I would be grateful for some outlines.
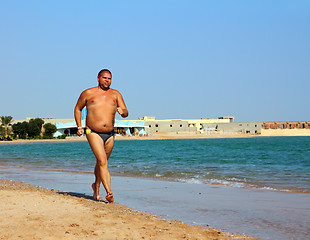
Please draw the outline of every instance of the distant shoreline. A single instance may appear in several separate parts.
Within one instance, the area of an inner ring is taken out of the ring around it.
[[[115,136],[115,140],[117,141],[136,140],[154,140],[177,139],[204,139],[225,138],[245,138],[260,137],[260,135],[244,134],[212,134],[208,135],[204,134],[183,133],[179,134],[173,133],[160,133],[158,134],[154,134],[147,136]],[[65,139],[56,139],[58,138],[52,139],[21,139],[10,141],[0,141],[0,144],[21,143],[28,143],[51,142],[66,142],[87,141],[86,137],[84,136],[79,137],[75,136],[77,137],[68,137]]]
[[[297,136],[299,135],[266,135],[268,136],[262,135],[253,134],[235,133],[228,133],[212,134],[188,133],[155,133],[148,136],[118,136],[120,135],[115,136],[115,141],[138,140],[156,140],[179,139],[204,139],[237,138],[244,138],[265,137]],[[52,139],[21,139],[10,141],[0,141],[0,144],[21,143],[38,143],[43,142],[41,143],[48,142],[70,142],[83,141],[87,141],[86,136],[79,137],[68,137],[65,139],[56,139],[58,138]]]

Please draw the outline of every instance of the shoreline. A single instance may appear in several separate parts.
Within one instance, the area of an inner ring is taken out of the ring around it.
[[[257,134],[233,133],[226,133],[208,134],[178,133],[180,134],[172,133],[160,133],[156,134],[152,134],[147,136],[123,136],[115,135],[115,141],[121,141],[144,140],[155,140],[188,139],[222,139],[245,138],[250,138],[271,137],[306,137],[308,136],[288,135],[270,135],[266,136]],[[33,143],[56,142],[70,142],[83,141],[87,141],[86,136],[77,137],[79,136],[75,136],[73,137],[68,137],[65,139],[56,139],[58,138],[50,139],[19,139],[11,141],[0,141],[0,144],[25,143]]]
[[[273,186],[262,186],[251,184],[253,185],[235,186],[233,182],[229,183],[211,182],[203,182],[196,184],[206,185],[214,187],[221,187],[219,186],[228,187],[242,189],[246,189],[256,191],[264,191],[293,194],[310,194],[310,190],[303,189],[289,188],[277,188]],[[87,172],[78,170],[74,171],[75,170],[58,169],[56,168],[50,169],[50,167],[32,166],[23,166],[22,168],[28,171],[34,171],[43,170],[47,172],[52,172],[68,174],[75,174],[80,173],[82,174],[93,175],[92,171]],[[140,179],[144,180],[159,181],[179,183],[189,183],[189,182],[171,179],[165,178],[156,177],[137,175],[126,174],[112,173],[110,171],[111,177],[132,178]],[[1,164],[0,162],[0,167],[5,166],[11,168],[12,166],[8,164]]]
[[[113,187],[116,201],[134,210],[150,213],[169,222],[176,219],[190,225],[200,226],[204,229],[211,227],[224,233],[235,233],[265,239],[302,239],[307,236],[308,228],[306,223],[310,213],[307,207],[310,194],[299,194],[258,189],[237,188],[220,185],[196,184],[177,182],[170,182],[159,180],[129,177],[112,176]],[[71,174],[53,172],[24,170],[20,169],[12,169],[13,171],[5,171],[1,178],[12,179],[17,182],[22,182],[49,189],[57,189],[61,192],[79,194],[83,193],[90,201],[94,202],[91,198],[92,194],[91,185],[93,178],[90,174],[75,173]],[[176,237],[172,235],[155,238],[153,234],[149,239],[184,239],[183,236]],[[28,202],[21,197],[17,196],[18,204]],[[195,238],[190,237],[185,239],[210,239],[205,237],[199,238],[195,234]],[[241,237],[230,238],[227,239],[254,239]],[[125,239],[125,238],[111,237],[106,239]],[[126,239],[143,239],[128,236]],[[6,198],[1,191],[0,198]],[[6,203],[2,202],[1,206],[6,207]],[[67,206],[59,206],[61,210]],[[15,192],[9,195],[16,196]],[[144,223],[150,226],[148,222]],[[106,196],[102,193],[102,197]]]
[[[124,205],[118,203],[108,204],[101,202],[92,200],[90,196],[83,194],[53,190],[28,184],[0,179],[0,186],[1,195],[0,196],[2,217],[0,221],[1,230],[1,238],[12,239],[20,237],[24,239],[41,239],[39,238],[60,239],[66,238],[75,239],[101,239],[105,238],[112,239],[216,239],[222,240],[231,239],[255,239],[255,238],[237,235],[210,228],[205,228],[194,225],[189,225],[177,220],[165,220],[153,214],[134,210]]]
[[[261,135],[247,134],[208,134],[210,135],[204,134],[182,133],[177,134],[175,133],[157,133],[159,134],[154,134],[147,136],[122,136],[116,135],[115,138],[116,141],[137,140],[155,140],[178,139],[206,139],[227,138],[245,138],[262,137]],[[21,143],[52,142],[62,142],[73,141],[71,142],[80,141],[87,141],[86,136],[80,136],[82,137],[75,136],[73,137],[68,137],[65,139],[56,139],[58,138],[52,139],[19,139],[11,141],[0,141],[0,144]]]

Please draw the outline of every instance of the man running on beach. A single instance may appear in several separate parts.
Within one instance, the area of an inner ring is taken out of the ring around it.
[[[107,202],[113,202],[114,200],[113,194],[111,190],[111,178],[108,169],[108,161],[114,145],[114,127],[116,110],[123,118],[128,117],[128,111],[122,96],[118,91],[110,88],[112,76],[111,72],[107,69],[103,69],[98,74],[98,86],[86,90],[81,93],[74,110],[75,119],[78,129],[77,133],[79,137],[84,134],[84,130],[81,125],[81,121],[82,109],[86,106],[87,111],[86,122],[86,136],[90,146],[96,158],[96,164],[94,172],[95,176],[95,183],[92,184],[93,194],[93,198],[96,200],[100,200],[99,189],[101,181],[107,193],[106,198]]]

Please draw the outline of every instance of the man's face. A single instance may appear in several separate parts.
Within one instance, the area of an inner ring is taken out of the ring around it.
[[[110,87],[111,83],[111,74],[107,72],[103,72],[99,77],[97,77],[99,85],[101,88],[106,89]]]

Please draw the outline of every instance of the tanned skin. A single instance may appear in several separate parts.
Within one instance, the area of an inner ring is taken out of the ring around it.
[[[113,130],[115,121],[115,115],[117,111],[125,119],[129,114],[122,96],[117,90],[110,88],[112,77],[109,70],[103,70],[99,72],[97,79],[98,81],[98,86],[86,90],[81,93],[74,110],[75,119],[78,129],[77,133],[79,137],[84,134],[84,130],[81,126],[81,121],[82,109],[86,106],[87,110],[86,127],[101,133],[109,133]],[[100,183],[102,183],[107,193],[106,197],[107,201],[111,202],[115,201],[111,189],[111,179],[108,167],[108,160],[113,149],[114,143],[114,136],[109,138],[105,143],[97,133],[88,133],[86,136],[90,146],[96,158],[96,165],[94,171],[95,177],[95,181],[92,185],[93,192],[93,197],[96,201],[100,199],[99,191]]]

